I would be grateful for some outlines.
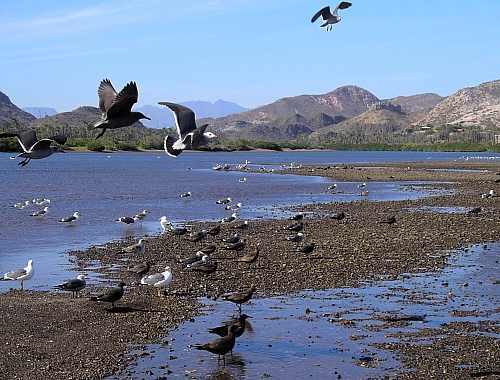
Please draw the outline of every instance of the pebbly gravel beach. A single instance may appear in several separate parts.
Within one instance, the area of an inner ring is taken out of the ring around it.
[[[293,294],[305,290],[317,290],[359,285],[363,282],[395,279],[403,274],[435,272],[444,268],[450,251],[476,244],[500,241],[500,197],[481,199],[480,195],[491,190],[500,191],[500,165],[493,163],[410,163],[382,165],[317,166],[283,171],[276,175],[292,174],[323,176],[338,181],[374,181],[418,181],[433,182],[422,187],[437,190],[438,195],[411,201],[368,202],[361,197],[359,201],[347,203],[309,204],[289,211],[305,213],[303,233],[304,241],[298,244],[287,241],[289,220],[251,220],[247,229],[236,230],[232,224],[222,224],[220,235],[207,237],[200,242],[192,242],[184,236],[165,235],[146,238],[146,250],[142,256],[122,252],[123,247],[136,241],[128,240],[68,253],[77,268],[95,267],[111,284],[123,280],[127,285],[125,295],[113,312],[108,306],[91,302],[88,297],[103,289],[87,288],[80,299],[72,300],[69,295],[54,292],[12,291],[0,295],[0,325],[4,343],[0,347],[0,378],[96,379],[119,373],[135,359],[129,352],[148,343],[161,343],[170,330],[195,316],[199,310],[199,297],[218,299],[222,294],[256,285],[256,297]],[[463,378],[472,375],[465,367],[459,371],[444,349],[452,344],[456,349],[453,355],[460,355],[460,360],[487,365],[493,361],[500,362],[500,343],[494,336],[474,339],[474,349],[470,350],[463,332],[475,326],[448,326],[427,333],[432,337],[442,335],[447,330],[446,340],[434,340],[428,346],[414,345],[389,345],[383,349],[398,352],[404,365],[401,378]],[[167,264],[172,268],[173,282],[160,299],[155,289],[138,286],[140,278],[127,273],[126,268],[137,262],[150,262],[152,272],[162,271]],[[211,257],[218,265],[216,273],[204,274],[186,271],[179,262],[210,243],[218,247]],[[247,243],[242,251],[225,250],[221,239],[236,233]],[[239,262],[238,258],[259,249],[259,257],[254,264]],[[194,232],[213,227],[216,223],[193,223],[189,224]],[[305,243],[315,243],[313,253],[298,252]],[[498,366],[483,377],[498,376]],[[345,219],[335,220],[331,216],[343,212]],[[395,224],[380,223],[391,218],[395,217]],[[432,361],[439,357],[440,365],[436,367]],[[498,335],[498,317],[493,327]],[[470,214],[470,210],[479,207],[481,211]],[[452,208],[454,212],[440,211]]]

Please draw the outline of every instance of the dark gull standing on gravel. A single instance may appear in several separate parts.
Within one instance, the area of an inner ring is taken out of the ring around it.
[[[24,268],[18,269],[5,273],[1,279],[1,280],[6,281],[20,281],[21,283],[21,290],[24,290],[24,281],[26,281],[32,278],[34,272],[33,265],[33,260],[30,259],[27,264],[28,265]]]
[[[55,286],[55,288],[65,291],[67,291],[72,293],[71,297],[74,298],[78,298],[79,292],[86,287],[85,275],[82,274],[77,276],[77,278],[69,280],[61,284]]]
[[[135,82],[129,82],[118,94],[109,79],[105,79],[101,81],[98,89],[99,107],[102,112],[102,119],[93,125],[92,129],[100,129],[102,130],[96,138],[97,139],[104,135],[107,129],[116,129],[132,125],[142,119],[152,120],[140,112],[131,112],[132,107],[138,100],[138,90]]]
[[[213,139],[217,136],[211,132],[206,132],[207,124],[197,127],[196,122],[195,113],[190,109],[184,106],[178,104],[166,102],[160,102],[159,104],[168,107],[173,112],[178,136],[177,141],[174,137],[167,135],[164,140],[164,149],[167,154],[172,157],[176,157],[181,154],[184,149],[195,149],[208,144]]]
[[[35,130],[30,129],[24,132],[14,133],[0,133],[0,138],[7,138],[16,137],[23,151],[23,152],[14,157],[11,157],[13,160],[20,157],[24,159],[17,164],[23,167],[25,166],[33,159],[43,159],[48,157],[57,152],[62,152],[62,148],[52,146],[53,142],[63,146],[66,142],[66,137],[62,135],[54,136],[50,138],[38,139]]]
[[[115,307],[115,303],[121,299],[123,297],[124,293],[124,287],[127,285],[123,282],[120,282],[117,287],[114,287],[109,289],[103,293],[97,296],[93,297],[90,297],[91,301],[98,302],[102,302],[111,303],[113,310]]]
[[[351,7],[352,3],[348,2],[342,1],[336,7],[332,13],[329,6],[323,8],[319,11],[312,17],[311,22],[314,23],[321,16],[324,22],[320,27],[326,27],[327,32],[333,30],[333,25],[341,21],[341,18],[338,13],[339,10],[343,10]]]

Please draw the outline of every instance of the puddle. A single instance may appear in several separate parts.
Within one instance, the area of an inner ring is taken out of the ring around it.
[[[424,207],[414,208],[406,208],[405,211],[414,212],[426,212],[431,213],[452,214],[466,214],[473,209],[469,207],[451,206],[422,206]]]
[[[500,321],[499,310],[495,307],[500,303],[499,272],[500,242],[489,245],[479,245],[455,252],[449,260],[449,264],[442,272],[400,276],[398,280],[363,284],[361,288],[342,288],[325,291],[308,291],[292,296],[283,296],[257,299],[244,306],[243,312],[251,316],[252,331],[247,331],[237,341],[233,359],[229,359],[225,368],[218,364],[217,358],[208,353],[191,349],[190,345],[215,339],[206,329],[217,326],[232,316],[236,309],[229,303],[201,300],[206,304],[203,315],[183,324],[169,335],[161,345],[151,345],[133,353],[138,354],[139,359],[127,369],[123,376],[134,378],[209,378],[250,379],[271,377],[278,378],[332,378],[353,379],[389,376],[395,376],[401,369],[400,364],[392,353],[373,347],[377,343],[398,342],[397,333],[414,333],[423,328],[438,328],[445,323],[460,322]],[[431,339],[412,336],[412,343],[429,344]],[[500,339],[500,334],[477,331],[473,334],[486,334]],[[410,319],[406,321],[387,323],[387,319]]]

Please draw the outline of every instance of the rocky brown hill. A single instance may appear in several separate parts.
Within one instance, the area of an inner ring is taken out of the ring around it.
[[[470,87],[462,89],[442,101],[438,104],[424,117],[418,121],[418,125],[433,125],[437,126],[447,124],[479,125],[488,128],[497,128],[500,124],[500,80],[487,82],[475,87]]]
[[[10,129],[14,119],[18,121],[21,125],[25,126],[35,119],[35,117],[29,113],[24,111],[12,103],[8,96],[0,91],[0,128],[5,129]]]
[[[238,134],[246,138],[253,136],[263,139],[290,139],[302,134],[308,134],[327,125],[337,123],[348,118],[359,115],[367,110],[369,105],[379,101],[377,97],[368,91],[356,86],[343,86],[331,92],[321,95],[306,95],[284,98],[270,104],[242,113],[236,114],[221,118],[202,120],[211,124],[215,130],[226,136],[234,136]]]

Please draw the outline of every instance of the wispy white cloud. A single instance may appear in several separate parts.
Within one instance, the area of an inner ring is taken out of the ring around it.
[[[52,11],[51,14],[44,15],[40,15],[27,19],[20,19],[7,21],[0,24],[0,34],[8,35],[11,37],[23,37],[21,36],[33,37],[76,32],[108,28],[112,25],[122,24],[136,21],[138,18],[138,13],[134,11],[146,3],[141,0],[133,0],[135,1],[121,2],[114,1],[98,4],[93,6],[75,9],[68,9],[58,12]]]

